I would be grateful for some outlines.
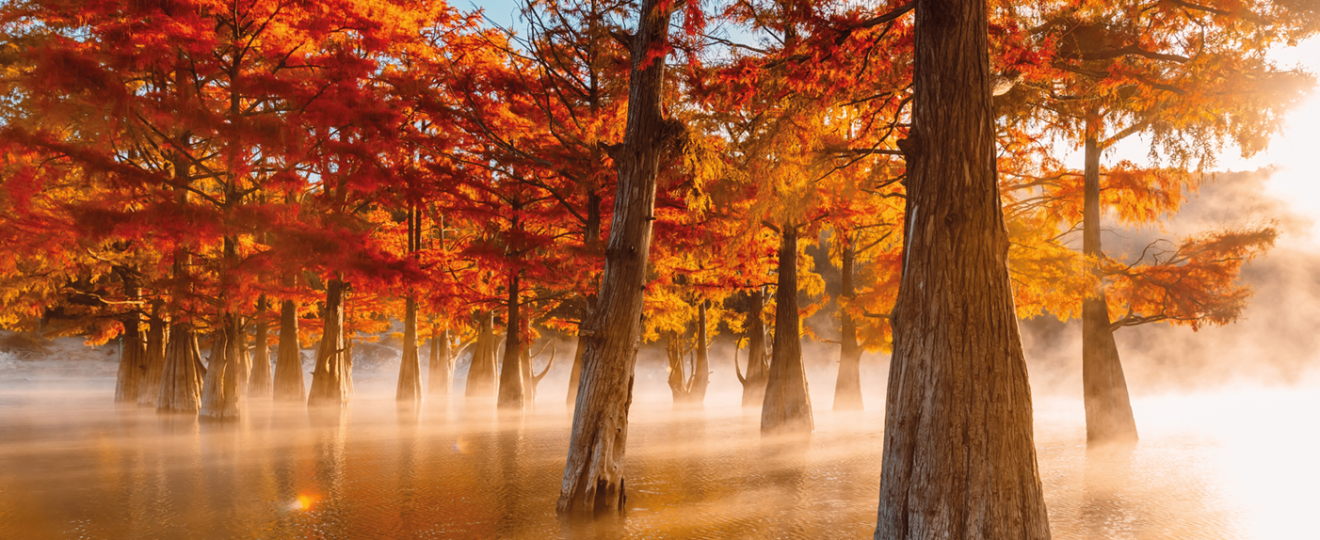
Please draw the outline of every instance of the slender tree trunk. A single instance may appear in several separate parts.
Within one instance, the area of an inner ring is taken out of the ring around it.
[[[124,329],[121,339],[121,356],[116,382],[115,403],[136,403],[139,396],[139,390],[147,362],[145,341],[140,315],[136,309],[122,320]],[[126,296],[129,300],[138,300],[141,296],[141,288],[133,270],[118,268]]]
[[[498,382],[496,367],[494,359],[497,346],[493,330],[493,313],[484,313],[479,315],[477,340],[472,356],[466,383],[465,394],[466,398],[490,398],[495,396]]]
[[[273,377],[273,397],[276,402],[303,402],[306,398],[304,378],[300,350],[297,310],[294,300],[284,300],[281,305],[280,325],[276,364]]]
[[[695,356],[693,371],[689,392],[689,401],[697,405],[703,404],[710,381],[710,371],[708,355],[709,342],[706,329],[707,325],[707,301],[702,299],[698,307],[698,319],[696,335]]]
[[[1135,441],[1138,437],[1128,391],[1108,312],[1104,284],[1101,280],[1095,291],[1083,300],[1083,380],[1088,444],[1111,442]],[[1101,243],[1100,180],[1100,150],[1092,127],[1088,122],[1088,133],[1085,144],[1083,239],[1083,251],[1086,256],[1100,258],[1105,257]]]
[[[308,405],[313,407],[328,406],[341,406],[347,403],[349,396],[347,377],[349,367],[344,336],[343,282],[336,278],[328,281],[326,287],[326,299],[323,317],[324,327],[313,373],[311,387],[308,398]]]
[[[418,404],[422,401],[422,389],[420,379],[420,363],[417,339],[417,304],[413,298],[409,297],[406,301],[404,324],[404,338],[402,358],[396,393],[396,402]]]
[[[687,401],[689,397],[689,379],[686,373],[683,356],[683,336],[677,332],[670,331],[666,333],[666,350],[669,367],[667,382],[670,387],[674,404],[678,405]]]
[[[747,373],[745,379],[741,380],[743,387],[742,404],[744,408],[759,407],[764,403],[766,384],[768,379],[769,369],[766,340],[766,330],[764,322],[761,317],[764,306],[764,290],[759,287],[750,292],[751,308],[748,313],[746,326],[747,330],[749,351]]]
[[[157,407],[165,362],[165,353],[168,336],[166,331],[167,323],[162,319],[161,302],[157,301],[153,303],[152,315],[148,324],[145,367],[138,393],[138,405],[143,406]]]
[[[841,309],[841,319],[842,323],[840,361],[833,407],[834,412],[864,410],[860,380],[860,362],[862,351],[858,344],[856,323],[846,310]],[[855,245],[845,237],[841,263],[841,297],[847,301],[852,301],[855,296],[854,274],[855,270]]]
[[[238,360],[241,355],[241,338],[242,326],[238,316],[226,311],[219,318],[217,328],[213,334],[211,359],[203,382],[200,416],[205,419],[218,420],[236,420],[239,416],[239,364]]]
[[[962,539],[1047,539],[1050,535],[1034,448],[1031,397],[1007,267],[1008,241],[996,176],[986,0],[923,0],[916,4],[913,129],[901,144],[907,163],[904,257],[899,295],[892,316],[894,346],[887,395],[877,540],[957,538]]]
[[[500,409],[523,409],[525,405],[524,371],[521,353],[522,342],[520,332],[521,324],[519,300],[519,272],[511,272],[508,290],[506,330],[506,345],[501,365],[497,404]]]
[[[237,334],[231,334],[230,338],[237,340],[235,345],[236,349],[236,357],[237,375],[236,380],[237,390],[240,396],[246,397],[250,383],[253,366],[250,351],[247,334],[245,330]],[[241,322],[243,318],[236,313],[233,316],[240,321],[240,329],[244,326]]]
[[[263,398],[272,396],[272,373],[270,361],[268,341],[269,323],[266,315],[269,308],[268,300],[265,295],[261,295],[258,299],[252,359],[253,364],[250,378],[248,395]]]
[[[809,433],[815,429],[807,381],[801,351],[797,277],[797,230],[793,227],[785,224],[781,237],[781,246],[779,251],[774,342],[761,418],[762,433]]]
[[[175,322],[170,327],[157,402],[157,411],[164,413],[184,413],[197,414],[200,409],[203,381],[206,371],[202,366],[195,332],[190,324]]]
[[[616,155],[618,178],[613,227],[610,232],[598,303],[584,327],[589,339],[583,357],[582,385],[577,397],[570,443],[557,512],[577,514],[622,509],[626,497],[623,465],[627,434],[627,415],[631,403],[636,351],[640,342],[643,293],[650,244],[658,165],[681,130],[662,116],[661,103],[666,45],[673,4],[659,0],[644,0],[640,9],[638,27],[632,41],[628,118],[622,146]]]
[[[576,343],[573,362],[570,371],[568,390],[566,396],[567,405],[571,408],[575,406],[579,389],[581,375],[583,355],[585,351],[587,338],[579,332]]]
[[[428,383],[428,393],[442,402],[446,402],[452,391],[455,358],[451,347],[449,330],[440,330],[439,325],[433,323],[430,344],[430,351]]]

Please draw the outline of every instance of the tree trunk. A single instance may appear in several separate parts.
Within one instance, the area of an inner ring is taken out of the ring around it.
[[[797,278],[797,230],[788,224],[782,228],[781,245],[778,256],[778,276],[776,292],[776,312],[773,348],[761,417],[761,429],[763,433],[809,433],[814,430],[814,421],[801,350]]]
[[[217,328],[213,334],[212,351],[209,365],[203,382],[200,415],[203,419],[220,420],[236,420],[239,416],[239,360],[241,356],[241,341],[242,326],[238,316],[226,311],[219,318]]]
[[[240,396],[246,397],[250,383],[253,366],[247,334],[245,330],[239,333],[230,335],[231,339],[236,339],[236,365],[238,369],[236,380],[237,390]],[[241,324],[242,319],[240,315],[234,314],[235,318],[239,320],[241,329],[244,325]]]
[[[1138,437],[1128,391],[1108,312],[1104,284],[1101,280],[1095,291],[1083,300],[1083,380],[1088,444],[1111,442],[1135,441]],[[1090,123],[1085,144],[1083,239],[1083,252],[1087,257],[1104,258],[1101,240],[1100,183],[1099,159],[1101,151]]]
[[[306,399],[304,378],[300,350],[297,310],[294,300],[284,300],[281,306],[280,333],[273,379],[273,399],[279,402],[302,402]]]
[[[168,341],[166,345],[159,392],[157,400],[157,411],[164,413],[184,413],[197,414],[200,409],[201,392],[206,371],[202,366],[195,332],[189,323],[176,323],[170,325]]]
[[[255,332],[252,357],[252,367],[248,395],[263,398],[270,397],[272,393],[272,374],[269,355],[268,338],[269,321],[266,316],[269,305],[265,295],[261,295],[258,300],[255,324]]]
[[[875,539],[985,538],[1044,539],[1051,537],[1036,463],[1030,390],[1007,267],[1008,241],[997,183],[986,4],[984,0],[924,0],[916,4],[913,129],[900,144],[907,162],[904,258],[899,292],[892,318],[894,345],[887,395],[878,522]]]
[[[439,325],[433,324],[429,355],[428,393],[434,397],[438,397],[442,403],[446,402],[452,390],[455,358],[451,349],[450,336],[448,329],[441,331]]]
[[[690,383],[688,400],[692,403],[698,405],[703,404],[710,380],[710,372],[708,354],[708,338],[706,329],[707,323],[707,301],[702,299],[698,307],[698,318],[696,335],[695,356],[692,378]]]
[[[114,401],[118,403],[136,403],[139,396],[139,390],[147,361],[145,340],[141,323],[141,316],[135,309],[122,320],[124,330],[121,336],[121,357],[118,369]],[[141,289],[134,271],[118,267],[126,297],[132,301],[141,298]]]
[[[758,286],[750,294],[751,307],[748,313],[746,326],[747,330],[749,351],[747,373],[746,377],[740,380],[743,386],[742,404],[744,408],[761,406],[764,400],[769,368],[766,341],[766,330],[762,315],[764,307],[764,289]]]
[[[506,345],[501,363],[497,404],[500,409],[523,409],[525,405],[525,393],[524,380],[526,376],[523,367],[521,351],[522,343],[520,330],[522,325],[519,302],[519,277],[517,272],[511,272],[508,291],[506,326]]]
[[[585,351],[587,340],[586,336],[579,333],[577,338],[573,362],[570,372],[568,390],[566,396],[567,405],[571,408],[575,406],[579,389],[581,375],[583,355]]]
[[[308,398],[308,405],[313,407],[326,406],[343,406],[350,396],[347,379],[349,366],[344,335],[343,282],[336,278],[328,281],[326,287],[326,299],[323,317],[324,327],[313,373],[311,387]]]
[[[622,146],[616,154],[618,178],[613,225],[610,231],[598,302],[584,326],[588,339],[583,356],[582,384],[577,397],[570,443],[557,512],[577,514],[622,509],[626,497],[623,469],[627,431],[627,415],[631,403],[636,351],[640,342],[643,293],[650,245],[658,166],[680,130],[662,116],[661,105],[666,43],[673,4],[659,0],[643,0],[637,29],[632,38],[630,82],[627,122]]]
[[[169,338],[166,331],[166,322],[162,319],[161,308],[161,302],[157,301],[153,305],[152,315],[148,324],[145,364],[138,393],[138,405],[156,407],[160,396],[160,389],[165,361],[166,342]]]
[[[493,330],[493,313],[484,313],[479,315],[479,324],[477,341],[472,355],[466,383],[465,394],[466,398],[490,398],[495,396],[498,382],[495,360],[494,361],[497,346]]]
[[[835,412],[864,410],[860,380],[860,362],[862,351],[858,344],[856,323],[848,312],[841,307],[840,314],[842,323],[840,361],[833,407]],[[852,242],[845,238],[841,261],[841,298],[846,301],[852,301],[855,296],[854,274],[855,270],[855,247]]]
[[[689,379],[686,373],[683,356],[683,342],[682,335],[677,332],[670,331],[666,333],[666,349],[668,364],[668,372],[667,382],[670,387],[674,404],[679,405],[689,400]]]
[[[410,297],[406,300],[404,327],[403,349],[400,370],[396,392],[396,402],[405,403],[420,404],[423,396],[420,378],[420,362],[417,339],[417,305],[414,298]]]

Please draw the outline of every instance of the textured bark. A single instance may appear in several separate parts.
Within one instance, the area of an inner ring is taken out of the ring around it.
[[[237,420],[239,416],[239,386],[242,326],[238,316],[231,313],[224,313],[219,318],[219,324],[212,336],[212,345],[211,356],[202,389],[201,408],[198,415],[203,419],[220,420]]]
[[[748,339],[748,365],[745,377],[738,376],[743,387],[742,404],[744,408],[762,406],[769,372],[765,324],[761,317],[764,306],[764,290],[758,287],[750,293],[751,307],[747,314],[746,324]],[[735,368],[738,368],[735,355]]]
[[[497,344],[493,329],[493,313],[485,313],[478,316],[478,336],[472,356],[466,382],[465,393],[465,398],[490,398],[495,396],[498,383],[495,359]]]
[[[913,129],[901,144],[907,163],[904,259],[898,300],[891,317],[895,341],[887,392],[884,447],[876,539],[1042,539],[1050,536],[1034,448],[1031,397],[1007,267],[1008,240],[997,186],[986,2],[982,0],[923,0],[916,5]]]
[[[452,390],[454,371],[455,356],[451,348],[449,330],[440,330],[438,325],[433,325],[430,342],[428,384],[428,395],[439,398],[442,403],[446,402]]]
[[[306,399],[304,379],[298,334],[298,321],[296,304],[291,300],[282,301],[276,364],[273,376],[273,397],[276,402],[302,402]]]
[[[860,361],[862,352],[857,340],[857,327],[855,322],[847,311],[841,309],[840,317],[842,322],[840,360],[833,406],[834,411],[859,411],[864,409],[860,380]],[[845,238],[846,245],[842,249],[841,264],[841,296],[850,302],[855,296],[854,276],[855,272],[855,246]]]
[[[506,345],[501,363],[497,403],[499,408],[522,410],[525,406],[525,389],[524,382],[528,375],[524,370],[522,355],[522,343],[521,334],[522,322],[520,314],[519,289],[519,275],[514,271],[510,276],[507,304],[506,331]]]
[[[785,226],[782,230],[777,271],[775,331],[769,372],[761,414],[761,429],[763,433],[809,433],[814,430],[814,421],[801,350],[797,278],[797,230],[790,226]]]
[[[1102,281],[1096,290],[1083,301],[1082,317],[1083,323],[1083,374],[1084,400],[1087,424],[1087,439],[1089,444],[1115,442],[1135,441],[1138,437],[1128,391],[1108,312],[1104,285]],[[1100,183],[1100,151],[1095,136],[1092,131],[1085,140],[1083,254],[1093,257],[1104,257],[1101,240]]]
[[[628,115],[622,146],[615,154],[618,177],[614,216],[608,240],[598,302],[584,325],[588,341],[584,351],[581,384],[577,397],[569,450],[557,509],[559,513],[577,514],[622,509],[626,495],[623,465],[627,433],[627,414],[631,404],[636,352],[640,341],[643,294],[650,244],[658,168],[677,134],[673,123],[662,117],[661,104],[666,45],[673,4],[659,0],[644,0],[640,8],[637,30],[631,39],[631,61]]]
[[[268,342],[269,324],[266,314],[269,306],[266,297],[263,295],[259,297],[255,322],[254,341],[252,349],[252,368],[248,386],[248,396],[265,398],[272,396],[272,372],[271,368]]]
[[[114,401],[118,403],[137,403],[140,386],[147,361],[145,338],[141,321],[141,316],[136,310],[124,317],[122,322],[124,331],[120,339],[121,345],[120,349],[121,355],[117,376]],[[123,283],[125,295],[130,301],[141,298],[141,289],[135,272],[129,269],[117,268]]]
[[[148,323],[145,364],[138,392],[138,405],[143,406],[157,407],[160,394],[160,389],[165,360],[166,343],[169,338],[167,334],[167,324],[161,317],[159,301],[153,305],[153,313]]]
[[[707,302],[703,299],[698,307],[698,317],[693,372],[689,388],[688,402],[699,405],[703,403],[710,381],[710,372],[708,354],[708,338],[706,330],[707,322]]]
[[[423,396],[421,384],[419,351],[417,333],[417,305],[415,299],[409,297],[406,301],[405,311],[403,348],[400,371],[396,391],[396,401],[404,403],[420,404]]]
[[[157,411],[164,413],[187,413],[196,414],[200,409],[201,391],[206,371],[202,365],[195,331],[189,323],[175,323],[170,326],[157,402]]]
[[[338,279],[330,279],[326,286],[326,301],[323,315],[324,327],[313,373],[311,387],[308,397],[308,405],[312,407],[330,406],[335,407],[344,405],[350,396],[347,379],[349,366],[343,328],[344,319],[343,298],[343,283]]]

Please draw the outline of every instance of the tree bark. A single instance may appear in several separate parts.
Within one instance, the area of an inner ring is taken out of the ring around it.
[[[414,298],[409,297],[406,301],[404,324],[404,338],[400,370],[396,392],[396,402],[405,403],[420,404],[423,396],[420,378],[420,362],[417,339],[417,305]]]
[[[996,176],[986,0],[921,0],[916,6],[913,127],[901,144],[907,163],[904,257],[899,294],[891,319],[895,341],[887,392],[884,447],[876,539],[998,538],[1047,539],[1050,535],[1034,448],[1031,396],[1007,267],[1008,241]]]
[[[1102,279],[1094,292],[1083,300],[1083,380],[1088,444],[1115,442],[1136,441],[1138,437],[1128,391],[1108,312],[1104,284]],[[1083,239],[1083,253],[1089,257],[1104,258],[1101,240],[1100,183],[1100,150],[1093,129],[1088,121],[1088,133],[1085,143]],[[1091,271],[1098,272],[1098,267]]]
[[[857,340],[857,327],[855,322],[847,311],[841,308],[840,318],[842,323],[840,359],[833,408],[835,412],[864,410],[860,379],[860,362],[862,351]],[[841,259],[841,298],[850,301],[855,297],[854,275],[855,271],[855,247],[852,242],[845,238]]]
[[[311,387],[308,397],[308,405],[313,407],[328,406],[343,406],[350,396],[347,377],[349,366],[344,335],[343,282],[337,278],[328,281],[326,287],[326,299],[323,317],[324,327],[313,373]]]
[[[636,352],[640,342],[643,293],[650,245],[658,166],[677,135],[674,123],[663,118],[661,107],[666,45],[673,4],[659,0],[644,0],[640,8],[637,31],[632,37],[628,116],[622,145],[617,154],[618,179],[613,224],[610,229],[598,302],[584,326],[588,339],[583,355],[582,385],[577,396],[570,443],[557,511],[562,514],[578,514],[622,509],[626,496],[623,465],[627,433],[627,414],[631,404]]]
[[[169,338],[166,331],[167,323],[162,319],[161,308],[161,301],[153,302],[153,309],[148,325],[145,364],[138,393],[138,405],[156,407],[160,396],[160,388],[164,369],[166,344]]]
[[[169,338],[166,345],[159,392],[157,399],[157,411],[163,413],[182,413],[197,414],[200,409],[201,391],[206,370],[202,366],[195,332],[190,324],[177,322],[170,325]]]
[[[265,295],[261,295],[258,300],[252,358],[252,368],[249,386],[248,395],[263,398],[272,396],[272,375],[268,344],[269,322],[266,316],[269,305]]]
[[[478,316],[478,336],[472,356],[466,382],[465,393],[466,398],[490,398],[496,395],[498,381],[495,360],[497,346],[493,329],[493,313],[483,313]]]
[[[587,338],[579,332],[576,343],[573,362],[570,371],[568,390],[566,396],[566,404],[570,407],[574,407],[576,403],[580,382],[582,367],[582,359],[585,351]]]
[[[761,417],[761,429],[763,433],[809,433],[815,429],[807,380],[801,352],[797,278],[797,229],[787,224],[782,230],[778,264],[778,277],[776,291],[776,312],[773,348]]]
[[[240,371],[239,364],[242,326],[238,316],[229,312],[221,314],[212,338],[212,352],[202,389],[200,417],[213,420],[235,420],[239,418],[239,396],[238,392]]]
[[[708,338],[706,329],[707,323],[707,301],[702,299],[698,307],[698,317],[694,361],[692,378],[690,383],[688,400],[692,403],[698,405],[703,404],[710,380],[710,371],[708,355]]]
[[[300,350],[297,310],[294,300],[284,300],[281,305],[280,325],[276,364],[273,377],[273,399],[279,402],[302,402],[306,399],[304,378]]]
[[[667,382],[671,390],[673,402],[677,405],[687,402],[690,394],[689,389],[690,380],[686,373],[683,356],[683,337],[680,333],[673,331],[665,332],[666,338],[666,351],[668,363],[668,373]]]
[[[147,361],[145,340],[141,323],[141,316],[135,309],[121,320],[124,330],[121,336],[121,356],[117,376],[114,401],[118,403],[136,403],[139,396],[139,390]],[[118,267],[126,298],[134,300],[141,298],[141,289],[134,271]]]
[[[742,404],[743,408],[754,407],[760,407],[764,401],[769,369],[766,340],[766,330],[762,315],[764,307],[764,289],[758,286],[750,294],[751,307],[747,315],[746,325],[748,337],[748,364],[746,377],[740,380],[743,387]]]
[[[523,370],[522,354],[521,323],[519,299],[519,274],[515,271],[510,273],[507,304],[506,331],[506,345],[502,360],[498,391],[497,406],[501,409],[509,409],[522,410],[525,405],[525,395],[524,380],[527,376]]]
[[[455,356],[451,350],[450,335],[448,330],[440,330],[439,325],[433,324],[429,355],[428,392],[431,396],[439,398],[442,402],[446,402],[452,390]]]

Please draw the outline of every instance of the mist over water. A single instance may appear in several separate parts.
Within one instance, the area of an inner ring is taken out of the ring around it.
[[[674,410],[662,350],[645,347],[639,355],[627,451],[627,513],[589,523],[565,521],[554,514],[573,416],[564,405],[572,343],[558,343],[559,358],[538,390],[537,406],[522,415],[497,414],[491,402],[468,402],[461,397],[467,366],[461,359],[450,403],[428,400],[419,411],[399,411],[392,400],[398,369],[397,352],[382,345],[364,346],[354,372],[357,397],[339,414],[273,406],[269,399],[246,399],[239,423],[210,423],[112,403],[118,354],[113,345],[87,349],[76,340],[57,340],[45,360],[0,353],[0,539],[89,538],[512,538],[865,538],[875,529],[888,357],[869,353],[861,363],[866,412],[832,413],[838,345],[806,340],[804,347],[817,430],[809,439],[771,440],[759,435],[759,409],[741,410],[730,339],[723,335],[711,348],[712,382],[704,410]],[[1320,361],[1320,255],[1307,235],[1312,225],[1260,194],[1265,174],[1241,175],[1212,184],[1163,230],[1111,231],[1105,240],[1115,256],[1145,245],[1157,235],[1175,236],[1266,215],[1280,221],[1280,246],[1243,272],[1257,293],[1242,322],[1198,331],[1155,324],[1117,332],[1141,440],[1134,447],[1087,449],[1081,399],[1079,325],[1038,318],[1021,323],[1033,390],[1038,461],[1054,539],[1313,539],[1320,481]],[[809,321],[822,339],[833,339],[827,317]]]

